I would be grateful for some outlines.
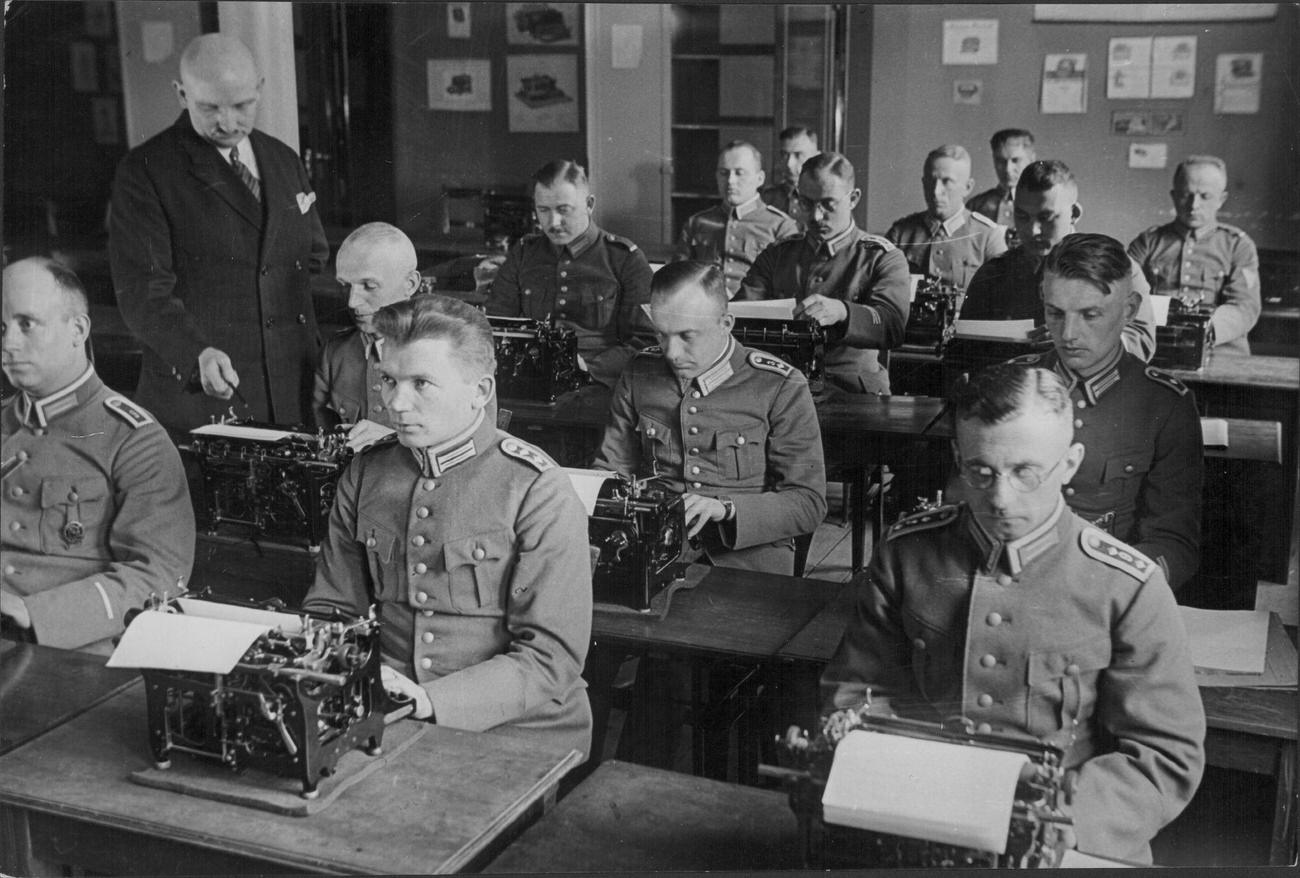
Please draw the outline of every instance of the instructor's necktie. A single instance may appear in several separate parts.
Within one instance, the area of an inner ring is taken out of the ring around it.
[[[252,193],[255,198],[260,202],[261,198],[260,183],[248,168],[240,161],[237,149],[232,149],[230,153],[230,164],[232,168]]]

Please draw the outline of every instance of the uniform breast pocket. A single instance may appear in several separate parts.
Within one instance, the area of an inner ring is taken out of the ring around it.
[[[917,688],[924,699],[931,702],[943,698],[943,686],[951,686],[960,679],[960,669],[954,666],[955,651],[951,633],[908,610],[904,610],[902,617],[903,630],[908,639],[913,675]]]
[[[766,471],[765,456],[767,425],[762,421],[757,420],[744,423],[733,429],[720,430],[716,433],[715,442],[720,472],[726,477],[739,480],[750,480],[761,478]]]
[[[382,600],[399,601],[403,599],[400,572],[398,568],[400,561],[396,556],[397,535],[388,527],[364,516],[359,516],[357,538],[364,548],[368,567],[375,590],[375,597]]]
[[[450,598],[454,609],[464,612],[486,607],[504,607],[508,575],[513,555],[513,537],[509,531],[502,530],[448,541],[443,545],[444,560],[449,580]]]
[[[1200,271],[1200,278],[1201,286],[1207,291],[1211,293],[1217,293],[1226,284],[1227,278],[1227,272],[1217,266],[1208,265],[1202,267]]]
[[[1082,641],[1068,647],[1032,652],[1028,655],[1027,672],[1026,726],[1032,735],[1046,735],[1070,726],[1075,720],[1083,724],[1091,716],[1095,703],[1098,674],[1110,665],[1111,645],[1109,637],[1101,636]]]
[[[1101,478],[1103,494],[1112,499],[1116,499],[1127,494],[1134,495],[1138,486],[1145,477],[1151,466],[1151,452],[1145,449],[1120,450],[1107,458],[1102,468]]]
[[[95,555],[96,548],[106,545],[114,505],[108,483],[100,476],[44,478],[41,483],[41,539],[44,552],[59,555]]]
[[[673,462],[672,445],[672,431],[669,425],[652,417],[641,415],[638,420],[637,431],[640,437],[643,465],[648,466],[653,461],[662,466]]]
[[[612,319],[617,293],[613,288],[599,287],[584,287],[580,294],[581,324],[590,328],[600,328],[606,326]]]

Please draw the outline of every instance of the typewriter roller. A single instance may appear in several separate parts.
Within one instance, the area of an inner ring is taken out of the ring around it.
[[[648,610],[652,599],[664,588],[683,575],[683,557],[685,538],[684,501],[682,495],[664,490],[647,482],[612,478],[603,484],[589,520],[589,543],[598,555],[593,573],[593,594],[595,602],[624,605],[636,610]]]
[[[590,382],[589,374],[579,365],[576,333],[569,327],[526,318],[490,317],[497,363],[496,378],[498,398],[531,400],[551,402],[564,393],[579,389]]]
[[[775,319],[762,317],[735,317],[732,335],[742,344],[780,358],[803,373],[813,394],[820,392],[824,386],[825,332],[819,324],[803,318]]]

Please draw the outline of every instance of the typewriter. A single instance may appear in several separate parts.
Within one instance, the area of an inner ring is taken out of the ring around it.
[[[190,430],[190,440],[178,448],[197,463],[202,473],[203,492],[196,505],[197,519],[212,534],[231,532],[242,536],[308,547],[309,551],[316,552],[326,534],[336,483],[352,454],[346,443],[346,429],[313,434],[248,420],[230,418]]]
[[[732,335],[743,345],[766,352],[782,359],[804,374],[813,393],[819,393],[824,388],[825,333],[819,324],[802,318],[776,319],[761,317],[735,317]]]
[[[552,402],[564,393],[578,389],[590,383],[590,376],[579,363],[576,334],[571,328],[555,323],[524,318],[489,317],[495,346],[497,395],[503,399],[518,399]]]
[[[589,521],[589,542],[596,560],[593,575],[593,595],[596,602],[623,605],[639,611],[648,610],[652,598],[684,573],[685,520],[683,495],[653,485],[650,480],[633,481],[615,476],[602,485]]]
[[[333,774],[341,757],[357,747],[374,756],[380,752],[387,708],[392,706],[382,686],[380,672],[379,623],[373,615],[357,618],[301,613],[275,613],[246,605],[198,596],[162,597],[133,614],[111,666],[131,636],[150,637],[155,630],[203,631],[216,636],[231,622],[254,622],[266,628],[225,673],[140,667],[146,690],[149,741],[156,768],[170,768],[173,753],[189,754],[236,771],[251,767],[302,781],[302,797],[315,799],[321,779]],[[166,663],[186,667],[187,656]]]
[[[1176,296],[1170,300],[1166,325],[1156,327],[1156,350],[1151,360],[1152,365],[1163,368],[1175,368],[1198,370],[1204,367],[1212,351],[1212,347],[1208,344],[1210,323],[1213,306],[1190,302]]]
[[[941,357],[955,332],[955,326],[965,295],[965,290],[939,278],[927,276],[919,280],[912,300],[905,332],[903,347],[918,351],[929,352]]]
[[[1066,799],[1062,749],[1052,744],[1000,734],[974,732],[965,724],[956,729],[919,721],[870,715],[870,698],[863,708],[837,710],[823,718],[820,732],[814,737],[793,726],[777,743],[778,766],[760,765],[759,774],[780,779],[789,791],[790,803],[799,824],[805,868],[936,867],[1053,867],[1059,865],[1066,848],[1061,829],[1072,821],[1062,812]],[[961,847],[950,843],[890,834],[828,823],[823,812],[823,798],[837,747],[851,731],[861,730],[1021,754],[1033,765],[1033,778],[1017,782],[1005,846],[1001,851]]]

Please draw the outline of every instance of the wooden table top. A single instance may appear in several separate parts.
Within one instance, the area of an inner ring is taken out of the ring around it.
[[[696,588],[675,593],[667,616],[660,620],[640,614],[597,612],[593,618],[592,637],[597,643],[656,649],[683,654],[709,654],[745,659],[769,659],[831,601],[842,587],[842,583],[719,567],[712,568]]]
[[[1300,358],[1214,353],[1201,370],[1172,369],[1167,370],[1184,382],[1194,384],[1237,385],[1248,387],[1271,388],[1296,391],[1300,389]]]
[[[784,794],[615,761],[607,761],[486,868],[485,872],[574,872],[746,870],[799,868],[800,842],[796,819]]]
[[[6,753],[51,729],[77,716],[109,697],[141,679],[138,671],[105,668],[106,656],[5,640],[0,642],[0,754]]]
[[[130,772],[150,766],[144,687],[132,687],[0,760],[0,803],[102,825],[122,831],[286,866],[295,871],[341,874],[418,874],[459,871],[474,863],[511,824],[548,796],[580,757],[538,749],[534,743],[504,735],[475,733],[434,726],[389,764],[352,786],[324,810],[309,817],[291,817],[140,786],[127,780]]]

